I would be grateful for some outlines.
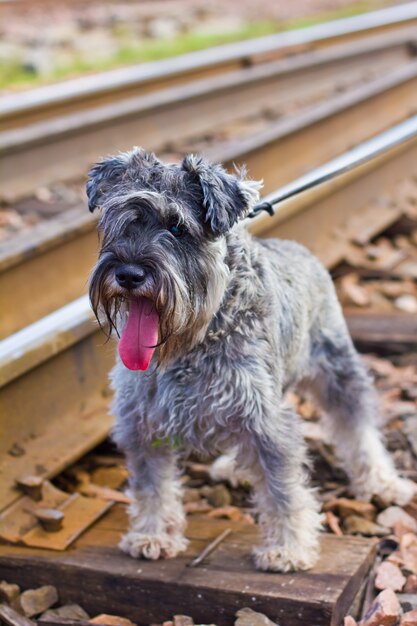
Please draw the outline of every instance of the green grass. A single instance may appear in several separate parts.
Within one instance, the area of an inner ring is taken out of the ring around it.
[[[327,21],[351,16],[379,8],[387,3],[383,0],[364,0],[335,11],[331,11],[309,18],[295,19],[287,22],[269,21],[261,21],[248,24],[232,32],[206,33],[188,33],[172,39],[142,41],[136,44],[121,45],[119,49],[113,56],[100,60],[91,60],[74,55],[70,63],[57,67],[47,76],[40,76],[35,73],[22,68],[18,61],[0,64],[0,89],[18,89],[37,86],[85,74],[103,71],[134,64],[159,60],[215,46],[259,37],[283,31],[306,27]]]

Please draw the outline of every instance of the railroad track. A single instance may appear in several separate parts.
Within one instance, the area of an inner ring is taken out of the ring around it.
[[[87,296],[82,296],[76,300],[2,341],[0,345],[1,435],[0,511],[20,496],[15,487],[15,480],[25,474],[37,474],[46,477],[52,476],[108,435],[110,420],[105,409],[108,402],[107,372],[113,362],[114,352],[112,344],[105,344],[103,336],[93,321]],[[313,179],[321,179],[328,169],[343,161],[355,162],[360,154],[366,152],[368,160],[333,180],[290,199],[279,208],[273,218],[261,214],[250,225],[253,234],[264,237],[276,236],[294,238],[309,246],[329,268],[340,262],[355,243],[359,232],[368,239],[398,219],[402,212],[399,196],[403,182],[416,177],[417,137],[417,115],[409,120],[378,136],[292,183],[302,188]],[[290,190],[288,186],[278,192],[284,195]],[[6,418],[13,414],[13,422]]]
[[[65,114],[119,101],[129,97],[147,93],[199,79],[211,77],[259,64],[306,52],[321,50],[329,46],[361,40],[371,41],[382,34],[388,37],[392,34],[402,35],[414,42],[416,35],[415,28],[417,21],[417,2],[413,2],[349,18],[337,20],[307,28],[273,35],[239,43],[230,44],[164,61],[119,69],[94,76],[89,76],[5,97],[0,100],[1,129],[25,125],[60,114]]]

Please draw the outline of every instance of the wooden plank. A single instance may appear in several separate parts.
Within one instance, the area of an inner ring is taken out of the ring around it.
[[[27,587],[54,582],[58,586],[61,602],[78,602],[91,614],[106,612],[130,617],[139,624],[160,623],[178,613],[191,613],[197,623],[214,623],[220,626],[231,625],[237,609],[247,606],[264,613],[282,626],[299,626],[307,624],[318,626],[337,626],[342,616],[346,614],[370,567],[374,553],[373,542],[364,538],[323,535],[321,558],[316,567],[308,572],[283,574],[256,572],[249,553],[257,538],[257,527],[233,522],[190,516],[187,535],[192,540],[186,554],[172,560],[152,562],[134,560],[118,551],[117,543],[127,524],[124,505],[116,505],[66,552],[58,553],[52,551],[6,546],[0,548],[0,577]],[[200,566],[189,568],[190,563],[210,541],[229,526],[233,531]]]
[[[389,354],[410,351],[417,349],[417,316],[413,314],[408,314],[399,312],[381,313],[377,313],[370,311],[361,311],[346,309],[345,315],[350,333],[358,349],[364,352],[371,352],[375,351],[380,353]]]

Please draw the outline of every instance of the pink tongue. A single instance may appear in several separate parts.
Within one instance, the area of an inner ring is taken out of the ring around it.
[[[158,340],[158,331],[159,319],[152,301],[144,297],[131,298],[129,304],[129,316],[118,346],[120,358],[126,367],[131,370],[146,370],[148,367],[153,354]]]

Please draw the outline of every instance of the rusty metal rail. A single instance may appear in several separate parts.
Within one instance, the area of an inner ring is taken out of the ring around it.
[[[232,167],[234,163],[247,163],[252,178],[263,178],[265,182],[264,192],[268,193],[352,147],[417,112],[417,61],[389,76],[381,78],[368,85],[363,85],[345,94],[341,94],[293,117],[276,122],[254,137],[218,144],[207,152],[208,157]],[[95,230],[95,218],[89,215],[84,206],[69,211],[54,221],[41,223],[27,234],[0,244],[0,301],[4,302],[0,327],[0,338],[5,337],[71,301],[84,293],[89,272],[94,262],[98,242]],[[30,306],[21,306],[22,302],[30,303]]]
[[[159,151],[165,146],[190,137],[201,135],[219,127],[261,112],[271,106],[289,108],[304,100],[329,98],[336,92],[349,90],[360,82],[367,83],[379,77],[397,76],[399,66],[413,74],[417,63],[408,45],[410,36],[395,35],[379,37],[378,41],[346,44],[336,49],[327,49],[294,58],[274,62],[207,79],[106,105],[0,133],[0,169],[3,182],[2,196],[9,200],[15,200],[29,194],[36,188],[53,182],[69,180],[82,176],[97,156],[112,151],[130,149],[133,141]]]
[[[114,70],[95,76],[83,77],[55,85],[43,87],[26,93],[4,97],[0,101],[0,113],[3,119],[3,128],[28,124],[58,114],[66,114],[153,91],[193,80],[211,77],[257,64],[316,49],[365,38],[369,40],[381,34],[408,32],[414,39],[417,20],[417,2],[406,4],[348,18],[337,20],[303,29],[281,33],[248,41],[225,45],[163,61]]]
[[[23,474],[33,473],[43,476],[52,476],[106,436],[111,423],[104,406],[107,402],[107,372],[113,359],[113,346],[105,343],[93,321],[87,297],[84,296],[0,343],[0,455],[1,461],[0,484],[0,509],[6,507],[19,495],[14,486],[15,479]],[[369,238],[401,216],[401,207],[394,202],[398,185],[416,174],[417,152],[417,115],[407,122],[407,133],[398,142],[398,132],[404,132],[404,123],[358,149],[368,148],[368,157],[374,149],[374,158],[331,181],[313,188],[283,203],[273,218],[263,215],[256,218],[250,224],[253,234],[265,237],[276,236],[297,239],[311,248],[329,268],[342,260],[355,238],[359,226],[365,224]],[[322,179],[323,167],[309,174],[309,179]],[[293,183],[301,187],[305,178]],[[25,306],[27,299],[20,303]]]
[[[54,475],[106,437],[111,424],[108,409],[107,374],[113,358],[112,345],[104,345],[104,339],[92,321],[92,317],[85,298],[81,298],[6,339],[0,343],[0,510],[21,496],[15,485],[15,479],[27,475],[40,475],[47,477]],[[29,305],[22,301],[21,306]]]

